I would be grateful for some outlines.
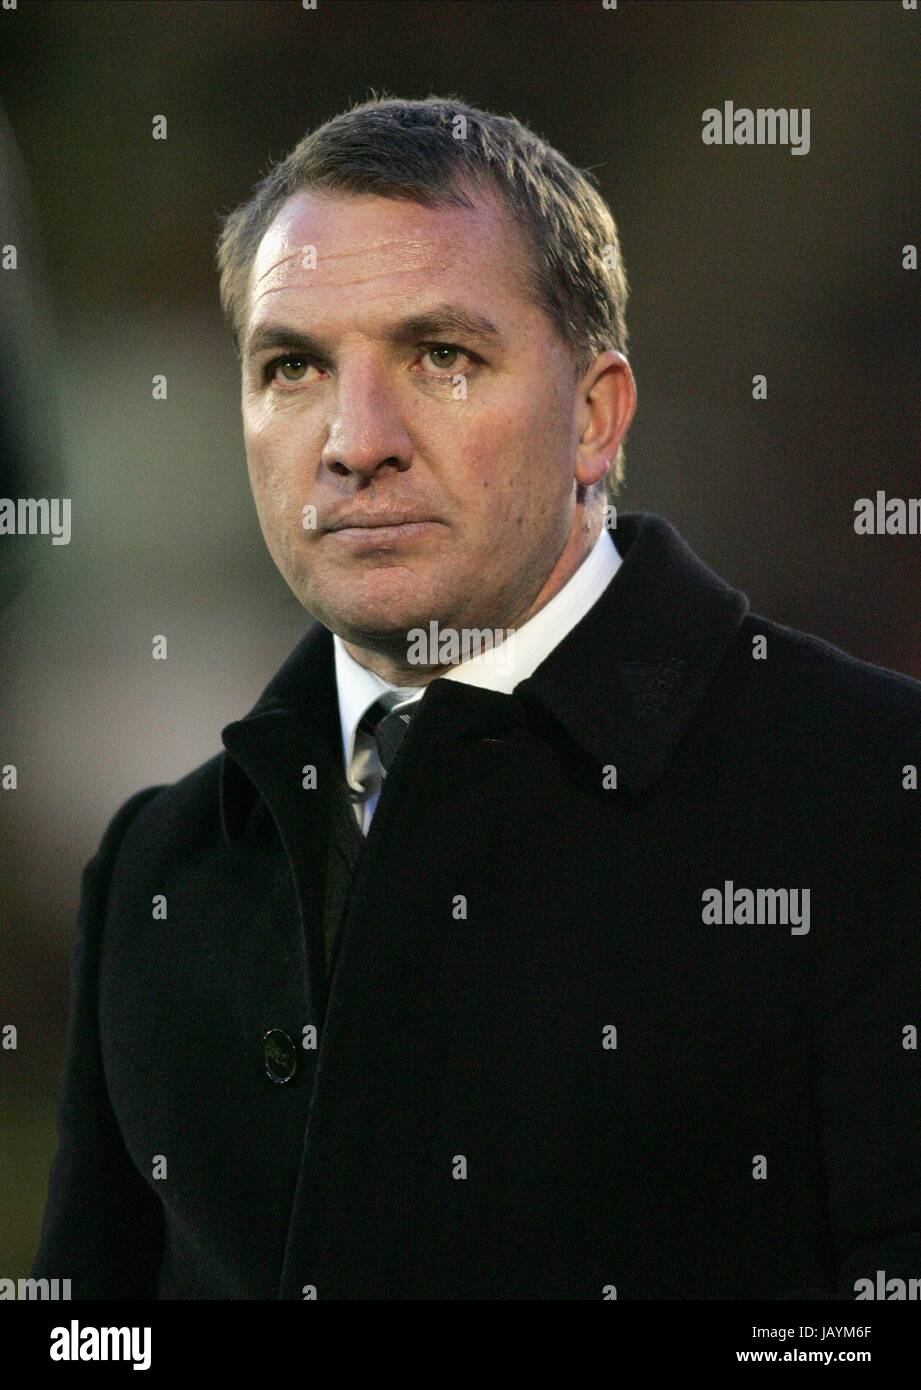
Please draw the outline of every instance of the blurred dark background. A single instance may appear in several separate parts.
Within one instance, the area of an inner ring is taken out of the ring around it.
[[[73,537],[66,547],[43,537],[0,537],[0,765],[16,764],[19,788],[0,792],[0,1025],[15,1023],[19,1048],[0,1052],[0,1277],[25,1275],[39,1239],[67,1015],[67,985],[80,873],[117,806],[137,788],[177,778],[219,750],[222,724],[243,715],[309,623],[264,550],[246,481],[235,354],[220,317],[213,254],[219,219],[306,130],[367,95],[451,95],[520,118],[598,180],[618,223],[632,291],[628,319],[640,407],[626,445],[627,481],[618,506],[664,513],[711,566],[749,594],[754,611],[821,635],[862,658],[921,677],[921,537],[855,536],[852,510],[858,496],[920,496],[918,274],[902,267],[902,245],[919,242],[919,14],[892,0],[629,3],[607,10],[600,0],[321,0],[313,11],[296,1],[20,0],[16,11],[1,10],[0,245],[18,245],[19,270],[1,272],[0,495],[71,497]],[[700,141],[704,108],[734,106],[811,109],[810,153],[794,157],[786,147],[707,147]],[[151,660],[151,638],[168,635],[169,660]],[[168,401],[151,400],[151,377],[167,375]],[[168,141],[151,139],[153,116],[168,117]],[[767,375],[768,400],[752,400],[754,374]]]

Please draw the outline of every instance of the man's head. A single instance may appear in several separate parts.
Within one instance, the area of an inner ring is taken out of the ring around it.
[[[614,496],[622,473],[622,442],[635,407],[635,388],[624,354],[626,282],[613,218],[587,178],[520,124],[445,98],[422,101],[373,100],[337,117],[309,135],[259,183],[252,199],[225,220],[218,250],[222,300],[241,356],[243,422],[250,476],[264,536],[280,571],[305,608],[354,647],[399,667],[408,629],[436,621],[444,629],[518,626],[566,581],[599,531],[605,498]],[[406,519],[417,523],[412,531],[379,529]]]

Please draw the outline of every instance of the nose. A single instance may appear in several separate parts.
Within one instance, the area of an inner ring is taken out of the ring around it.
[[[409,467],[412,459],[412,445],[391,385],[383,372],[372,363],[362,362],[342,368],[338,374],[334,411],[321,457],[323,467],[340,476],[350,475],[371,476],[385,466],[402,471]]]

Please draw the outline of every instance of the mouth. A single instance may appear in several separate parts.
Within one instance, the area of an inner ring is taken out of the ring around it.
[[[326,534],[353,548],[373,549],[397,545],[423,537],[441,523],[427,519],[413,519],[382,522],[354,522],[334,525],[328,528]]]

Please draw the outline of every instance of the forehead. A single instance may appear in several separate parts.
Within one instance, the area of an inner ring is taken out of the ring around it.
[[[335,310],[340,318],[349,304],[366,306],[380,302],[405,303],[408,297],[464,289],[465,297],[519,305],[526,299],[521,272],[526,254],[521,236],[494,199],[486,194],[474,196],[472,207],[427,207],[405,200],[368,195],[317,193],[312,191],[295,194],[281,208],[259,244],[250,276],[248,319],[268,317],[274,308],[302,306],[304,313]]]

